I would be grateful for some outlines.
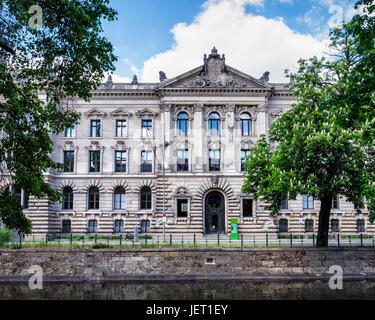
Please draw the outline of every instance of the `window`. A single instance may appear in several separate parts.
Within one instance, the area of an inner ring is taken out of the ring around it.
[[[209,150],[209,171],[220,171],[220,150]]]
[[[363,219],[357,219],[356,224],[357,222],[357,232],[365,232],[365,220]]]
[[[252,134],[252,121],[251,116],[250,114],[245,112],[246,113],[242,113],[240,117],[240,124],[241,136],[248,136]]]
[[[242,199],[242,213],[243,217],[253,217],[253,200],[251,199]]]
[[[220,136],[220,117],[218,113],[214,112],[210,114],[208,120],[208,134],[214,136]]]
[[[30,206],[28,205],[29,199],[29,194],[23,190],[18,186],[16,185],[12,185],[10,191],[11,195],[16,198],[24,209],[26,209]],[[7,190],[9,191],[9,187]]]
[[[241,171],[245,171],[246,169],[245,163],[246,157],[247,157],[251,154],[251,150],[247,149],[242,149],[241,152]]]
[[[88,233],[96,233],[97,231],[97,220],[89,220],[88,223]]]
[[[141,220],[141,233],[150,233],[150,221],[148,220]]]
[[[188,199],[177,199],[177,217],[180,218],[186,218],[188,215]]]
[[[177,171],[188,171],[188,149],[184,149],[186,150],[177,150]]]
[[[152,152],[150,151],[142,151],[141,156],[142,160],[141,165],[141,172],[152,172]]]
[[[306,219],[305,222],[305,232],[313,232],[314,230],[314,223],[313,219]]]
[[[339,196],[337,195],[335,195],[332,200],[332,208],[334,209],[338,209],[339,207]]]
[[[101,120],[91,120],[91,125],[90,136],[93,137],[100,137]]]
[[[177,135],[183,135],[187,136],[188,134],[189,121],[189,117],[187,113],[183,112],[181,113],[179,113],[177,119]]]
[[[118,187],[115,189],[114,196],[114,209],[117,210],[125,209],[125,189],[122,187]]]
[[[337,219],[331,219],[331,231],[334,232],[338,232],[340,231],[339,224],[339,220]]]
[[[115,172],[126,172],[126,159],[127,161],[126,151],[115,151]]]
[[[140,209],[143,210],[151,209],[152,207],[152,195],[150,187],[144,187],[141,189],[140,196],[141,200],[140,205]]]
[[[75,129],[73,128],[69,128],[65,129],[64,136],[66,137],[70,137],[68,138],[74,137],[75,133]]]
[[[287,233],[288,231],[288,220],[286,219],[280,219],[279,222],[279,232],[282,233]]]
[[[152,136],[152,120],[142,120],[142,136],[145,137]]]
[[[281,199],[280,209],[288,209],[288,196],[286,193]]]
[[[127,135],[126,127],[127,128],[126,120],[117,120],[116,123],[116,137],[126,137]]]
[[[74,151],[64,151],[64,163],[65,169],[64,167],[64,172],[74,172]]]
[[[66,187],[63,189],[64,201],[62,205],[62,209],[65,210],[72,210],[73,208],[73,191],[71,187]]]
[[[65,233],[71,233],[71,221],[69,220],[62,220],[62,231],[60,232]]]
[[[21,205],[22,203],[22,190],[19,186],[15,185],[13,185],[11,189],[11,193],[13,197],[14,197],[18,200]]]
[[[89,202],[88,209],[91,210],[95,210],[99,209],[99,189],[96,187],[91,187],[89,190]]]
[[[122,220],[115,220],[114,229],[114,233],[123,233],[124,231],[124,221]]]
[[[303,205],[303,209],[312,209],[314,208],[313,197],[308,195],[303,195],[302,197]]]
[[[100,151],[90,151],[90,157],[89,172],[100,172]]]

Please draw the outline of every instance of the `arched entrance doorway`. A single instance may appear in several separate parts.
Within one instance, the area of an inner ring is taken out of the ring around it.
[[[205,200],[205,233],[225,233],[225,201],[224,197],[220,192],[216,191],[211,191],[206,195]]]

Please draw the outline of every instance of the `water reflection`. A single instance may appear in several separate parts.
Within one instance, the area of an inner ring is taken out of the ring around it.
[[[344,290],[331,290],[328,286],[328,281],[316,281],[201,281],[185,282],[181,281],[159,282],[106,282],[62,283],[44,283],[43,290],[29,290],[27,283],[0,283],[0,300],[13,299],[22,300],[26,299],[79,300],[91,299],[108,300],[184,300],[188,299],[195,300],[229,300],[233,299],[241,300],[276,299],[286,300],[295,299],[307,299],[311,300],[320,299],[375,299],[375,281],[344,281]]]

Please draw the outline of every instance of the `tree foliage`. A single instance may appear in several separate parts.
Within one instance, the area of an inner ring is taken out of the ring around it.
[[[102,35],[102,20],[114,21],[117,12],[108,6],[109,0],[0,0],[0,97],[0,158],[2,179],[9,175],[13,182],[30,194],[38,198],[47,197],[53,202],[62,200],[62,195],[49,185],[45,174],[53,170],[62,170],[62,165],[55,162],[49,157],[53,150],[52,134],[57,134],[77,123],[79,117],[73,108],[76,97],[88,101],[91,95],[91,91],[99,85],[104,76],[105,72],[114,70],[115,57],[111,43]],[[0,217],[10,228],[16,228],[23,232],[31,232],[30,222],[24,217],[20,204],[12,200],[9,193],[3,189],[0,198]],[[35,12],[29,13],[29,8],[38,4],[42,10],[42,26],[35,29],[29,28],[29,22]]]
[[[247,170],[243,191],[250,193],[268,203],[268,208],[273,215],[279,212],[282,199],[287,193],[289,198],[295,200],[298,194],[310,195],[321,201],[317,246],[326,246],[328,242],[329,218],[332,200],[335,195],[343,196],[355,205],[357,212],[363,207],[362,196],[366,197],[367,207],[370,212],[370,222],[375,218],[375,161],[374,130],[375,126],[374,109],[374,76],[372,60],[374,51],[374,33],[369,37],[364,36],[375,27],[369,23],[370,16],[358,15],[349,23],[338,29],[332,30],[330,43],[331,57],[319,59],[315,57],[299,61],[299,68],[296,73],[286,72],[291,81],[289,87],[298,101],[290,109],[283,114],[270,126],[268,137],[262,136],[246,162]],[[366,5],[365,10],[374,10],[372,1],[361,1],[356,5]],[[358,26],[366,24],[367,30]]]

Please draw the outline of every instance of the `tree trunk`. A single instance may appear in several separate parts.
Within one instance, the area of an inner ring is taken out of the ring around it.
[[[333,194],[329,194],[331,195],[326,195],[322,197],[321,201],[321,205],[319,215],[319,219],[318,234],[316,246],[319,247],[327,247],[328,245],[328,238],[329,228],[330,214],[332,203]]]

